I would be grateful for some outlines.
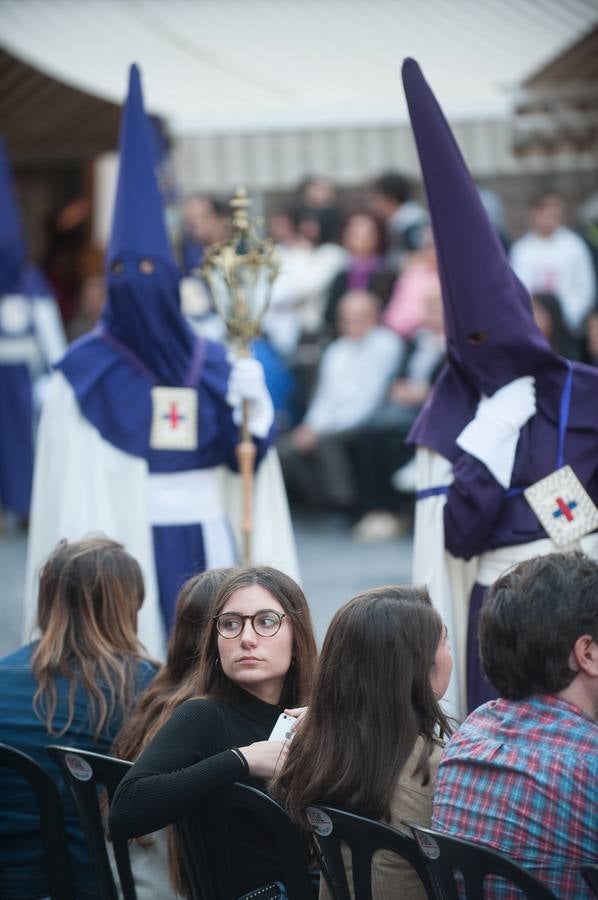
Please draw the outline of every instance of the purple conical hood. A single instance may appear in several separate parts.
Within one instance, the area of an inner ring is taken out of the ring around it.
[[[556,357],[533,319],[529,295],[512,270],[496,232],[489,219],[449,126],[435,97],[414,60],[406,59],[402,69],[403,82],[426,191],[437,252],[443,303],[449,362],[480,392],[489,395],[512,380],[555,362]]]
[[[3,141],[0,137],[0,294],[8,293],[19,289],[21,276],[26,260],[26,250],[21,220],[14,191],[10,169],[6,155]]]

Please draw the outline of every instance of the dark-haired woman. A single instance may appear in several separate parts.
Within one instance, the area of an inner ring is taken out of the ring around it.
[[[290,748],[283,769],[272,788],[297,823],[309,829],[306,808],[312,803],[324,803],[388,823],[402,830],[402,819],[430,825],[434,782],[441,750],[441,739],[452,731],[438,703],[448,685],[452,664],[445,628],[424,588],[399,586],[376,589],[357,596],[336,613],[326,635],[307,712]],[[401,858],[383,851],[374,857],[372,880],[374,900],[423,900],[427,895],[415,872]],[[331,896],[322,882],[320,899]]]
[[[325,321],[330,328],[334,329],[339,301],[348,291],[361,290],[370,292],[379,298],[382,307],[387,305],[396,277],[396,272],[388,269],[385,257],[386,242],[384,226],[372,213],[365,210],[351,212],[345,220],[342,230],[342,244],[348,254],[347,264],[336,276],[329,287],[325,311]]]
[[[203,631],[211,625],[209,614],[210,604],[220,585],[235,570],[231,568],[210,569],[193,577],[182,586],[177,599],[174,627],[169,641],[166,663],[139,699],[136,707],[119,732],[111,750],[113,756],[134,762],[154,735],[169,718],[176,707],[196,694],[195,684],[186,678],[198,658],[198,651]],[[132,870],[138,900],[151,900],[158,896],[163,900],[180,895],[170,880],[170,872],[178,870],[174,837],[167,829],[129,846]]]
[[[59,771],[45,751],[46,744],[57,743],[107,754],[116,734],[136,697],[155,674],[155,666],[146,656],[136,637],[137,615],[145,594],[140,566],[118,543],[104,538],[91,538],[71,543],[62,540],[41,569],[38,598],[38,624],[42,637],[0,661],[0,741],[27,753],[53,777],[59,786],[63,784]],[[38,810],[34,797],[26,785],[7,770],[0,770],[0,896],[5,900],[47,897]],[[100,896],[85,841],[70,793],[62,788],[62,798],[78,900],[95,900]]]
[[[113,838],[132,838],[155,831],[201,808],[213,790],[240,779],[263,790],[274,775],[285,749],[280,741],[267,741],[282,709],[301,706],[308,695],[316,659],[316,648],[310,614],[303,592],[293,580],[274,568],[259,567],[236,570],[223,582],[209,606],[210,625],[201,639],[198,660],[181,689],[189,697],[189,684],[196,697],[182,703],[144,749],[143,753],[119,786],[110,812],[109,827]],[[270,836],[258,827],[244,828],[237,824],[230,835],[236,864],[233,875],[237,897],[281,880]],[[173,884],[181,887],[180,873],[174,872]]]

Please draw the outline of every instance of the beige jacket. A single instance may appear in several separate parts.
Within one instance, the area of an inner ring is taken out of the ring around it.
[[[411,821],[426,826],[431,825],[432,801],[435,779],[442,748],[440,742],[434,747],[430,760],[430,782],[422,787],[419,775],[415,779],[412,775],[423,746],[423,738],[418,737],[414,748],[395,785],[391,802],[391,816],[390,825],[402,831],[406,830],[401,824],[402,820]],[[386,851],[381,851],[374,856],[372,868],[372,900],[395,900],[399,897],[403,900],[426,900],[426,893],[415,871],[401,857]],[[354,897],[349,849],[345,847],[343,853],[351,897]],[[331,900],[331,895],[322,877],[319,900]]]

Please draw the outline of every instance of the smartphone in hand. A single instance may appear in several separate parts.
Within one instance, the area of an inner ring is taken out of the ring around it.
[[[295,717],[282,713],[279,717],[268,739],[270,741],[283,741],[292,739],[294,733],[292,729],[293,726],[297,721]]]

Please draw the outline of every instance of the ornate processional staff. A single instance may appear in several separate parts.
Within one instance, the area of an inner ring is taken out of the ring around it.
[[[248,208],[251,203],[244,188],[239,187],[230,203],[233,212],[232,223],[232,236],[229,241],[213,244],[206,248],[201,271],[209,285],[216,308],[226,325],[231,345],[240,356],[250,356],[250,344],[261,332],[262,320],[269,303],[272,284],[279,272],[279,262],[273,242],[259,237],[256,231],[256,221],[249,219]],[[236,450],[242,482],[242,515],[243,563],[248,566],[251,561],[253,475],[256,449],[249,431],[249,401],[244,398],[242,424],[240,430],[241,438]]]

